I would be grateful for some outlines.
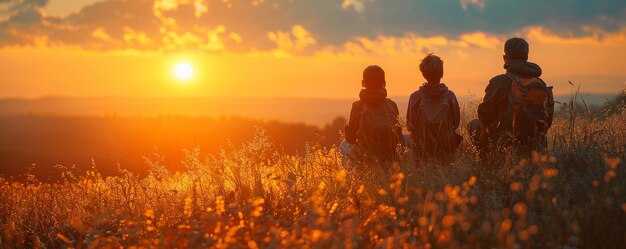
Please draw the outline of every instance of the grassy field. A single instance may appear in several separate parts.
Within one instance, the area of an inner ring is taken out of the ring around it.
[[[60,166],[64,180],[57,183],[46,183],[29,176],[25,182],[0,177],[0,248],[63,247],[140,247],[285,248],[626,248],[626,170],[623,163],[626,153],[626,111],[609,116],[579,115],[573,110],[560,116],[550,131],[550,152],[544,155],[536,154],[531,158],[522,159],[502,153],[502,165],[485,165],[477,160],[464,128],[460,130],[466,138],[453,165],[415,165],[410,155],[390,167],[370,166],[343,168],[337,149],[312,144],[300,155],[286,154],[260,130],[254,140],[220,154],[208,155],[197,149],[186,151],[185,172],[169,172],[160,155],[146,156],[149,173],[143,177],[121,168],[116,177],[102,177],[96,167],[86,172]],[[476,113],[469,103],[462,112]],[[469,121],[464,117],[462,127]]]

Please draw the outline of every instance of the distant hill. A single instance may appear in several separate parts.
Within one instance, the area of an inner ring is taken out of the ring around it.
[[[119,97],[105,98],[44,97],[36,99],[0,99],[0,115],[25,115],[23,114],[54,116],[135,116],[147,117],[170,116],[211,117],[234,116],[266,120],[277,120],[285,122],[301,122],[319,126],[329,123],[335,118],[349,115],[351,105],[354,100],[348,99],[310,99],[278,97],[274,98],[253,97],[249,98],[239,97],[173,98],[123,98]],[[406,109],[407,101],[399,98],[395,98],[400,107]]]
[[[48,97],[33,99],[0,99],[0,115],[35,115],[58,116],[88,116],[113,117],[117,116],[146,117],[175,116],[206,117],[218,117],[229,116],[244,117],[265,120],[277,120],[285,122],[301,122],[313,125],[321,126],[330,122],[337,117],[348,117],[352,102],[356,100],[357,96],[353,99],[326,99],[322,98],[314,99],[279,97],[219,97],[167,98],[125,98],[121,97],[95,98]],[[579,99],[584,99],[588,105],[603,105],[607,99],[612,99],[618,94],[597,94],[579,93]],[[408,102],[408,96],[392,96],[391,98],[398,104],[401,115],[405,115]],[[562,102],[569,101],[572,95],[556,96],[556,100]],[[463,102],[464,98],[460,96],[459,101]]]
[[[580,102],[584,100],[586,104],[591,105],[600,106],[598,107],[605,105],[607,102],[612,100],[617,97],[619,93],[615,92],[617,93],[611,94],[603,94],[583,93],[579,93],[577,97],[577,101]],[[560,102],[563,103],[571,101],[575,94],[571,94],[567,95],[555,96],[555,100]]]

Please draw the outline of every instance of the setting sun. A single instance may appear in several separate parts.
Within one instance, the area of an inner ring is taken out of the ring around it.
[[[186,80],[190,79],[193,75],[193,70],[192,66],[188,63],[180,63],[176,65],[174,71],[176,78],[178,78],[180,80]]]

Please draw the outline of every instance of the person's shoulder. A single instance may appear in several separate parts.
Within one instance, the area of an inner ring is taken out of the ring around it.
[[[448,89],[447,92],[448,96],[456,98],[456,94],[452,90]]]
[[[497,88],[506,87],[510,86],[511,80],[506,74],[500,74],[495,76],[489,81],[488,88]]]
[[[361,111],[365,108],[364,106],[364,102],[360,100],[358,100],[352,103],[350,114],[351,112],[351,118],[353,114],[363,112]]]
[[[505,74],[499,74],[490,79],[490,82],[494,82],[498,83],[503,82],[509,82],[510,80],[510,78]]]
[[[391,98],[386,98],[385,101],[387,104],[388,105],[392,106],[395,110],[397,113],[398,111],[398,107],[396,103],[394,103],[396,102],[390,99]]]
[[[390,98],[386,98],[385,101],[395,106],[397,106],[397,103],[391,99]]]
[[[365,102],[361,100],[356,100],[358,101],[353,102],[351,107],[352,109],[352,111],[358,112],[362,111],[365,107]]]
[[[421,98],[422,94],[422,91],[423,90],[419,89],[410,94],[409,98],[410,100],[414,100],[420,98]]]
[[[456,95],[453,90],[448,90],[447,92],[448,100],[453,103],[457,103],[454,105],[458,107],[458,100]]]

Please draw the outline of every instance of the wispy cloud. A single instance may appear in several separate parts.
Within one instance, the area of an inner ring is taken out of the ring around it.
[[[468,8],[468,6],[474,6],[480,9],[483,9],[485,6],[485,0],[460,0],[461,7],[465,10],[469,9]]]
[[[4,14],[16,12],[26,9],[34,7],[41,7],[45,6],[48,2],[48,0],[0,0],[0,14]]]
[[[365,10],[365,4],[360,0],[343,0],[342,6],[341,4],[342,9],[352,9],[359,13],[363,13]]]

